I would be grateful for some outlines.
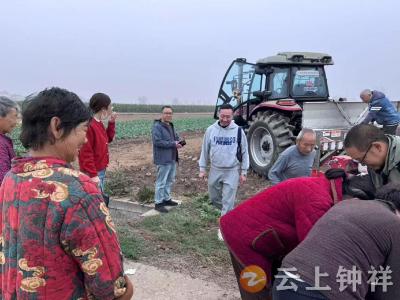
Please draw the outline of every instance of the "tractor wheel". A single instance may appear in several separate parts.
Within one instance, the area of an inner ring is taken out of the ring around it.
[[[252,116],[247,133],[249,148],[250,163],[253,170],[261,176],[267,176],[268,172],[282,151],[293,144],[293,135],[292,131],[294,127],[288,124],[290,119],[274,111],[264,111]]]

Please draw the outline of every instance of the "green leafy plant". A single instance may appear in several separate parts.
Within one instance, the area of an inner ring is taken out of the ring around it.
[[[154,189],[150,188],[146,186],[144,186],[140,188],[136,195],[138,202],[146,204],[149,203],[153,203],[154,193]]]

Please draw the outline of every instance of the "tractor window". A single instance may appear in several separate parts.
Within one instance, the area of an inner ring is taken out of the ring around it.
[[[252,97],[253,99],[254,97],[252,93],[256,91],[261,91],[265,89],[265,76],[260,75],[258,74],[254,74],[254,77],[252,82],[250,91],[249,91],[247,100],[249,101]]]
[[[326,97],[328,96],[324,71],[322,67],[293,67],[292,71],[293,81],[292,95],[295,97]]]
[[[268,90],[272,92],[270,99],[273,99],[286,98],[290,95],[288,95],[288,90],[289,68],[282,68],[274,67],[273,70],[269,78]]]
[[[256,75],[254,71],[255,68],[253,64],[243,62],[235,61],[231,66],[227,73],[219,93],[217,104],[219,106],[224,103],[230,103],[234,108],[239,106],[242,103],[248,100],[251,95],[252,90],[256,84],[260,85],[260,79],[256,80],[254,79],[262,76]]]

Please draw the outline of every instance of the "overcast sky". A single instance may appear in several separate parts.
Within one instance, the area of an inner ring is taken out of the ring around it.
[[[173,98],[178,98],[181,102],[214,104],[222,78],[231,61],[237,57],[244,57],[251,62],[263,57],[273,55],[280,51],[302,51],[325,52],[333,56],[336,65],[328,67],[328,79],[331,95],[356,98],[363,88],[381,89],[393,100],[400,100],[400,27],[399,16],[400,6],[397,1],[382,0],[378,1],[326,0],[322,1],[256,0],[202,0],[67,0],[19,1],[0,1],[0,90],[25,95],[52,86],[60,86],[74,91],[84,99],[99,91],[108,93],[115,102],[133,103],[141,96],[146,96],[153,103],[170,103]]]

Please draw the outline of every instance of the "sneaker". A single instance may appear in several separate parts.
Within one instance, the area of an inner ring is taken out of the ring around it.
[[[163,203],[158,203],[160,204],[155,204],[155,210],[161,213],[168,213],[168,210],[164,207]]]
[[[162,204],[165,206],[177,206],[178,204],[178,203],[170,199],[171,200],[164,201]]]
[[[218,231],[218,240],[220,241],[224,241],[222,234],[219,228]]]

